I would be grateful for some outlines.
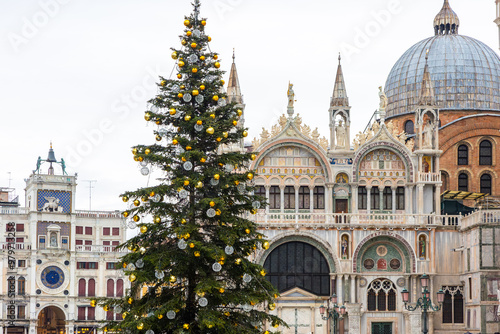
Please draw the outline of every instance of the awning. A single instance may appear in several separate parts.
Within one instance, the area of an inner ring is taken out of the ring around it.
[[[454,191],[448,190],[444,192],[441,195],[443,199],[466,200],[477,200],[485,197],[489,195],[490,194],[481,193],[477,193],[462,191]]]

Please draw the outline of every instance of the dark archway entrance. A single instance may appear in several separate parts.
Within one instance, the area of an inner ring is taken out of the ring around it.
[[[38,320],[37,334],[66,334],[66,321],[64,312],[60,308],[53,306],[48,306],[39,313]]]

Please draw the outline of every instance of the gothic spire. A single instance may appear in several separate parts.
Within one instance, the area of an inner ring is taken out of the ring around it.
[[[243,99],[240,86],[237,72],[235,62],[235,52],[233,48],[233,62],[231,68],[229,80],[227,89],[227,93],[229,100],[229,102],[234,102],[238,104],[243,104]]]
[[[339,63],[337,71],[334,89],[333,94],[331,101],[331,106],[345,106],[345,107],[349,106],[349,101],[347,95],[344,79],[343,74],[341,63],[341,57],[339,53],[338,61],[339,59]]]
[[[435,100],[433,88],[432,81],[429,70],[428,63],[428,56],[429,50],[427,50],[426,56],[425,61],[426,59],[424,70],[423,78],[421,88],[422,86],[421,91],[419,103],[421,105],[430,106],[434,106],[435,104]]]
[[[448,0],[444,0],[443,6],[441,10],[437,15],[434,20],[434,25],[435,35],[448,35],[450,34],[454,35],[458,34],[458,30],[460,23],[458,16],[452,9],[450,5]]]

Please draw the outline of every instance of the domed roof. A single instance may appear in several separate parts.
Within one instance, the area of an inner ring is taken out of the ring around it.
[[[428,70],[431,76],[435,99],[439,108],[443,110],[500,110],[500,58],[493,50],[483,43],[471,37],[458,35],[459,19],[450,7],[446,0],[443,8],[435,20],[435,36],[419,42],[406,51],[393,67],[386,82],[385,91],[388,98],[388,105],[386,109],[387,117],[413,112],[419,104],[419,99],[426,60],[426,54],[428,51]]]

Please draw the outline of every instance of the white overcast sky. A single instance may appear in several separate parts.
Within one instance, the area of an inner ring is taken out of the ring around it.
[[[160,74],[168,77],[174,65],[170,48],[180,46],[178,35],[182,34],[184,16],[192,10],[189,0],[0,0],[0,153],[0,186],[8,186],[11,171],[11,183],[24,202],[24,181],[35,168],[37,157],[46,158],[51,139],[57,159],[65,158],[70,174],[78,173],[77,209],[89,209],[87,180],[96,180],[91,208],[103,210],[124,209],[118,195],[122,192],[147,185],[148,178],[141,175],[130,151],[132,145],[154,143],[153,128],[143,120],[146,102],[156,91],[152,83]],[[378,104],[378,86],[383,85],[394,63],[413,44],[433,35],[433,19],[442,7],[442,0],[204,0],[202,4],[202,15],[208,18],[207,31],[213,37],[212,50],[220,53],[223,69],[230,70],[232,51],[236,47],[236,62],[246,105],[246,124],[250,129],[250,137],[258,136],[262,127],[269,128],[286,109],[288,80],[293,83],[297,101],[295,110],[311,128],[319,127],[321,134],[328,136],[328,109],[336,72],[338,52],[343,51],[343,68],[353,117],[352,134],[362,130]],[[461,20],[460,33],[479,39],[498,51],[498,29],[493,22],[495,15],[494,0],[449,0]],[[368,30],[371,36],[364,40],[359,34]]]

